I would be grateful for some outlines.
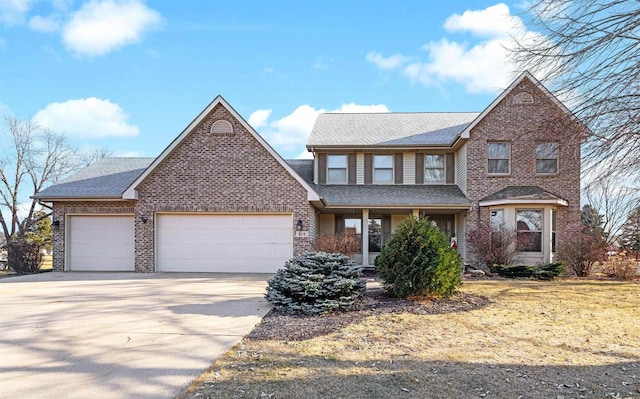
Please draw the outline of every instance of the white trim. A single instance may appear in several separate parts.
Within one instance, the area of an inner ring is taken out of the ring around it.
[[[511,205],[515,205],[534,204],[549,205],[568,206],[568,201],[561,199],[548,199],[544,200],[536,199],[497,199],[499,200],[480,201],[478,205],[483,207],[488,206]]]
[[[137,199],[137,187],[155,170],[174,149],[201,123],[218,104],[221,104],[271,155],[275,158],[278,163],[307,190],[307,199],[310,201],[316,201],[320,199],[318,195],[309,184],[296,173],[272,147],[242,118],[229,104],[222,96],[218,95],[163,151],[152,163],[125,191],[122,196],[123,199]]]
[[[326,183],[324,184],[331,185],[344,185],[348,184],[349,180],[349,154],[326,154],[326,170],[325,168]],[[330,173],[329,174],[330,169],[338,170],[339,169],[345,169],[345,177],[344,181],[330,181],[329,177]],[[329,162],[330,157],[344,157],[345,161],[345,165],[344,168],[340,167],[330,167]]]
[[[561,102],[528,71],[524,71],[479,115],[467,126],[460,136],[462,138],[470,139],[470,131],[487,116],[487,114],[493,110],[512,90],[526,78],[530,80],[533,84],[552,100],[556,106],[557,106],[565,113],[569,115],[572,119],[576,120],[576,119],[572,112]]]
[[[377,185],[395,185],[395,162],[396,164],[395,154],[372,154],[372,184]],[[381,156],[391,157],[392,161],[391,162],[391,182],[377,182],[375,178],[376,176],[376,169],[384,170],[388,170],[390,168],[382,167],[376,168],[376,157],[383,157]]]

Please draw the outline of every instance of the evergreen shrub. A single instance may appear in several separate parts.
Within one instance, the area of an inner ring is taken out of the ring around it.
[[[269,280],[265,298],[279,310],[285,312],[312,315],[321,314],[333,311],[346,311],[352,309],[356,302],[364,293],[366,289],[366,284],[362,278],[362,268],[358,266],[346,256],[339,253],[309,252],[291,259]]]
[[[444,297],[450,296],[461,283],[462,262],[457,251],[451,248],[447,238],[427,217],[411,218],[401,222],[381,251],[375,262],[376,269],[382,279],[385,290],[392,296],[401,298],[426,295]]]

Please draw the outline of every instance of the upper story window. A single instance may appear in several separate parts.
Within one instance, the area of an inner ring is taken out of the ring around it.
[[[394,180],[393,162],[394,163],[393,155],[374,155],[374,160],[373,183],[378,184],[392,184]]]
[[[524,252],[541,252],[542,248],[543,210],[516,210],[517,238],[517,250]]]
[[[212,125],[210,129],[211,134],[216,135],[228,136],[232,136],[233,134],[233,127],[230,122],[229,122],[225,120],[216,120]]]
[[[445,183],[445,156],[441,154],[439,155],[425,155],[425,164],[424,183]]]
[[[332,184],[343,184],[347,183],[347,155],[327,155],[327,183]]]
[[[558,143],[540,143],[536,145],[536,174],[556,174],[558,171]]]
[[[491,142],[487,144],[488,172],[489,175],[502,175],[510,173],[510,143],[506,142]]]

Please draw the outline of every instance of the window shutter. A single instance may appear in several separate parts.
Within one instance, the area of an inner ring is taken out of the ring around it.
[[[344,216],[342,215],[335,215],[335,234],[344,234]]]
[[[395,180],[395,184],[403,184],[403,154],[401,153],[395,153],[394,156],[395,165],[394,168]]]
[[[321,153],[319,154],[318,155],[318,183],[321,184],[326,184],[326,180],[327,160],[327,156],[325,153]]]
[[[366,154],[365,155],[365,184],[372,184],[373,166],[373,161],[372,154],[368,153]]]
[[[445,163],[446,173],[446,183],[449,184],[453,184],[455,181],[455,166],[454,155],[453,153],[449,153],[447,154],[446,155]]]
[[[423,153],[416,153],[416,158],[415,162],[416,166],[416,184],[423,184],[424,182],[424,168],[425,154]]]
[[[348,184],[356,184],[356,154],[354,153],[349,153],[348,156]]]

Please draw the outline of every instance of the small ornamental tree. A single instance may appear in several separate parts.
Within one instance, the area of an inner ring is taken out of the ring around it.
[[[333,311],[348,311],[355,305],[357,299],[363,295],[366,289],[366,284],[362,278],[362,268],[355,265],[347,256],[338,253],[310,252],[290,259],[286,262],[283,268],[277,271],[276,275],[269,280],[265,298],[280,311],[312,315],[325,313]]]
[[[380,275],[385,289],[390,295],[401,298],[430,295],[444,297],[450,296],[461,283],[461,267],[462,263],[457,251],[451,248],[447,237],[425,217],[407,219],[400,223],[375,260],[376,269]]]
[[[496,266],[508,266],[513,264],[517,254],[515,242],[517,237],[515,229],[509,227],[503,224],[498,226],[493,226],[489,223],[484,223],[480,222],[467,232],[466,239],[471,253],[475,256],[475,260],[488,268],[492,273],[496,271]]]

